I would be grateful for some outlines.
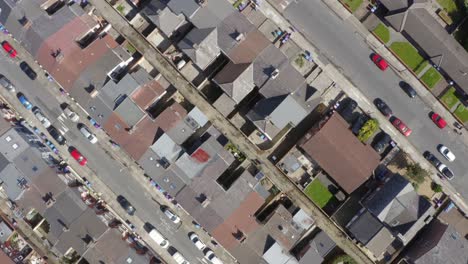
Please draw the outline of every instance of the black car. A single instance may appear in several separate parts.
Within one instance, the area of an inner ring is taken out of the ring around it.
[[[53,126],[51,126],[48,128],[47,129],[49,133],[60,145],[64,145],[66,144],[66,140],[64,136],[60,133],[60,131]]]
[[[32,80],[35,80],[37,77],[37,73],[24,61],[20,63],[20,67],[23,72]]]
[[[441,171],[442,173],[447,179],[452,180],[454,178],[454,174],[453,173],[449,168],[445,166],[446,167],[443,167]]]
[[[437,168],[438,168],[440,164],[441,166],[441,161],[436,158],[433,154],[428,151],[427,151],[423,153],[424,158],[426,158],[431,164]]]
[[[368,117],[366,115],[362,114],[360,114],[356,119],[353,124],[352,128],[352,132],[356,135],[358,135],[359,131],[364,124],[368,119]]]
[[[393,114],[392,110],[391,109],[382,99],[378,98],[377,97],[374,101],[374,103],[381,113],[388,118],[392,116]]]
[[[400,81],[400,85],[403,90],[412,98],[414,98],[418,95],[417,94],[413,87],[411,86],[407,83],[402,81],[401,83]]]
[[[343,118],[349,122],[352,122],[353,112],[357,107],[358,106],[357,102],[350,98],[348,98],[342,101],[344,101],[344,104],[340,110],[341,111],[339,111]]]
[[[373,146],[373,147],[378,153],[382,152],[389,143],[390,143],[391,139],[391,138],[387,133],[383,132],[382,131],[380,138]]]
[[[130,203],[126,198],[121,195],[118,195],[117,200],[122,207],[122,208],[126,210],[126,212],[130,215],[134,215],[134,214],[136,210]]]

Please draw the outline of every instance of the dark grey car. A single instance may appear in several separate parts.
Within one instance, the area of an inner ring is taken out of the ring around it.
[[[400,81],[400,85],[401,87],[411,98],[415,98],[417,95],[417,94],[413,87],[407,83],[402,81],[401,83]]]
[[[120,195],[118,195],[117,198],[117,200],[123,209],[125,209],[128,214],[133,216],[136,210],[124,196]]]
[[[4,86],[9,92],[15,92],[16,90],[15,86],[13,85],[9,79],[2,75],[0,75],[0,85]]]

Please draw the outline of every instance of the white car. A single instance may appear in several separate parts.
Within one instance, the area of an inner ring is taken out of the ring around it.
[[[96,136],[90,131],[88,127],[87,127],[83,124],[79,124],[79,130],[85,138],[86,138],[93,144],[97,143],[98,140]]]
[[[452,162],[454,161],[456,157],[455,156],[446,146],[442,145],[440,145],[438,149],[438,150],[448,161]]]
[[[202,250],[207,247],[206,246],[199,238],[195,233],[191,233],[189,237],[190,239],[198,249],[202,251]]]
[[[33,112],[36,117],[45,128],[49,128],[51,125],[51,123],[49,119],[45,117],[43,113],[41,112],[39,108],[35,107],[33,110]]]
[[[205,258],[209,260],[211,263],[216,264],[222,264],[224,263],[217,258],[212,250],[207,250],[205,254]]]
[[[165,207],[163,210],[164,214],[174,223],[176,224],[180,222],[180,218],[169,209]]]
[[[73,111],[72,110],[70,106],[68,104],[63,110],[64,114],[65,112],[66,117],[70,119],[73,122],[78,122],[79,118],[79,116]]]

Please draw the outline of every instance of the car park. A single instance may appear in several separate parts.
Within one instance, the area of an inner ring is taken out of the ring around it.
[[[438,150],[448,161],[453,162],[456,158],[456,156],[451,152],[449,148],[441,144],[438,146]]]
[[[388,64],[386,60],[381,57],[380,55],[375,53],[375,54],[372,55],[372,60],[380,70],[384,71],[388,68]]]
[[[18,99],[23,106],[28,110],[31,110],[33,106],[31,102],[27,99],[25,95],[21,93],[18,93]]]
[[[13,85],[9,79],[2,75],[0,75],[0,85],[1,85],[10,92],[15,92],[16,90],[15,86]]]
[[[167,207],[163,207],[162,212],[163,210],[163,212],[172,222],[176,224],[180,222],[180,218],[168,208]]]
[[[164,249],[169,247],[170,243],[169,242],[160,232],[153,228],[149,233],[149,235],[160,247]]]
[[[401,83],[400,81],[400,86],[410,98],[414,98],[418,95],[417,94],[415,90],[412,86],[407,83],[403,81]]]
[[[423,153],[424,158],[426,158],[434,167],[438,168],[439,165],[443,163],[438,159],[433,154],[428,151],[427,151]]]
[[[52,137],[53,138],[61,145],[62,145],[66,144],[66,140],[65,138],[59,130],[53,126],[51,126],[48,128],[47,129],[49,133]]]
[[[392,123],[394,126],[396,128],[405,136],[407,137],[411,135],[412,131],[405,123],[398,118],[395,117]]]
[[[364,115],[365,114],[360,114],[356,119],[353,124],[352,128],[352,132],[356,135],[358,135],[359,131],[366,121],[368,120],[368,116]]]
[[[94,144],[98,141],[97,137],[93,134],[87,126],[83,124],[79,124],[78,127],[80,132],[90,143]]]
[[[454,178],[454,174],[453,173],[445,164],[441,163],[437,168],[439,171],[440,172],[442,173],[444,177],[450,180],[452,180]]]
[[[349,122],[350,122],[354,121],[352,119],[354,110],[356,109],[358,105],[357,102],[350,98],[348,98],[343,100],[344,105],[341,108],[339,112],[343,118]]]
[[[192,233],[188,235],[190,236],[189,237],[192,242],[197,248],[198,249],[201,251],[206,248],[206,245],[199,239],[198,235],[194,234],[196,233]]]
[[[117,198],[118,203],[120,204],[123,209],[128,213],[126,214],[132,215],[130,216],[134,215],[134,214],[136,210],[124,196],[120,195],[118,195]]]
[[[73,111],[69,105],[66,105],[64,109],[63,110],[64,113],[66,117],[72,121],[73,122],[78,122],[79,120],[79,116]]]
[[[439,114],[435,113],[431,113],[431,119],[438,127],[442,129],[442,128],[446,127],[447,123]]]
[[[24,61],[20,63],[20,67],[23,72],[32,80],[35,80],[37,78],[37,74],[29,65],[29,64]]]
[[[374,101],[375,104],[378,109],[384,116],[388,118],[392,116],[393,114],[392,110],[391,109],[382,99],[378,98],[377,97]]]
[[[211,249],[210,249],[205,252],[205,258],[211,262],[211,263],[216,264],[222,264],[222,261],[219,260]]]
[[[51,126],[51,124],[50,120],[46,117],[45,116],[38,107],[34,107],[33,110],[33,112],[35,116],[44,127],[47,128]]]
[[[73,158],[82,166],[85,166],[87,164],[87,160],[77,149],[73,149],[70,153]]]
[[[11,58],[15,58],[17,56],[17,52],[13,47],[8,41],[3,41],[2,44],[3,49],[8,53]]]
[[[379,153],[381,153],[385,148],[391,141],[391,137],[386,133],[382,131],[378,141],[373,145],[374,150],[375,150]]]

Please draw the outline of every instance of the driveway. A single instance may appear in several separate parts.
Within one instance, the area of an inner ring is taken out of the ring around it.
[[[450,182],[460,194],[466,199],[468,195],[468,181],[465,180],[468,173],[468,164],[464,161],[468,160],[468,147],[459,141],[457,135],[449,129],[441,130],[435,126],[429,118],[430,109],[419,98],[411,99],[403,92],[399,86],[400,79],[393,71],[389,70],[382,72],[374,65],[370,59],[371,50],[352,26],[339,18],[320,0],[299,0],[290,4],[283,14],[294,26],[298,30],[318,48],[322,54],[333,64],[356,86],[372,101],[379,96],[392,108],[395,115],[403,120],[414,131],[409,139],[416,148],[422,152],[428,150],[436,154],[440,160],[447,164],[455,173],[455,179]],[[438,144],[443,144],[449,147],[458,157],[452,164],[439,154],[436,148]]]

